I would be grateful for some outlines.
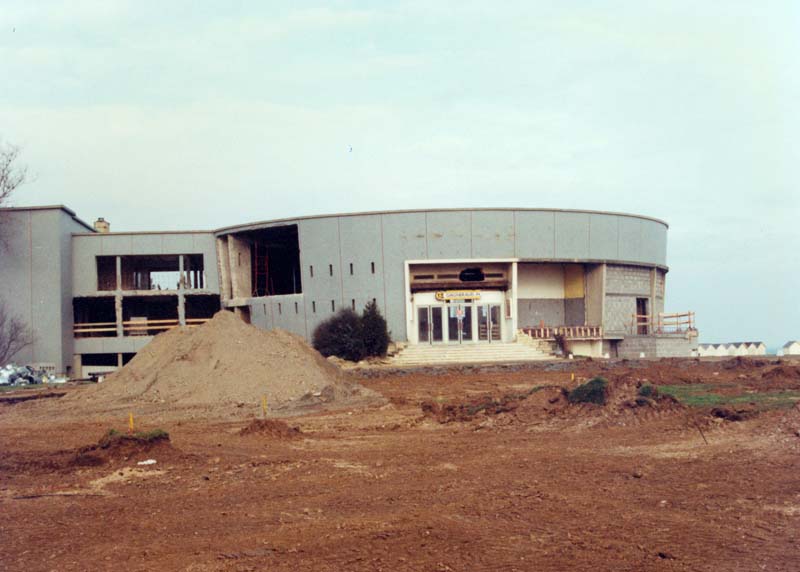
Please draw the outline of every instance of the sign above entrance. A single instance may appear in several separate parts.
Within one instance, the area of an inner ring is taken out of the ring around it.
[[[448,290],[444,291],[437,291],[434,298],[438,301],[467,300],[479,299],[481,296],[481,291],[477,290]]]

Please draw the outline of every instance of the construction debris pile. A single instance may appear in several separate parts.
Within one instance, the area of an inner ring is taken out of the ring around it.
[[[247,414],[266,406],[269,411],[284,413],[325,404],[347,404],[380,399],[375,393],[348,379],[337,367],[326,360],[300,337],[284,331],[265,331],[245,323],[231,312],[221,311],[205,324],[194,328],[175,328],[157,336],[125,366],[79,397],[83,401],[112,406],[121,403],[162,403],[171,407],[200,407],[212,414],[216,409],[229,412],[232,405]]]
[[[49,374],[43,369],[39,369],[26,365],[20,366],[13,364],[8,364],[0,369],[0,386],[23,386],[40,384],[45,383],[64,383],[66,379],[57,377]]]

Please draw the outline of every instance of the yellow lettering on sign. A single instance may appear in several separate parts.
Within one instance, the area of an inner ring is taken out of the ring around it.
[[[435,294],[435,300],[440,301],[461,300],[478,299],[482,296],[480,291],[466,290],[449,290],[447,291],[437,291]]]

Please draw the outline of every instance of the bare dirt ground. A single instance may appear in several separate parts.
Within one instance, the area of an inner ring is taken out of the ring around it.
[[[70,388],[69,414],[56,414],[61,397],[0,404],[0,570],[184,570],[199,571],[298,570],[329,571],[631,570],[800,570],[800,410],[791,404],[800,388],[798,365],[765,360],[671,360],[659,362],[587,362],[406,372],[366,372],[360,382],[388,399],[380,404],[306,414],[268,423],[252,423],[259,406],[234,409],[222,416],[204,418],[205,409],[168,415],[162,403],[150,419],[147,408],[136,410],[141,429],[164,428],[172,441],[93,449],[110,427],[125,431],[128,419],[121,410],[106,417],[82,416],[74,401],[85,388]],[[608,406],[569,405],[559,391],[597,374],[605,375],[614,390]],[[639,407],[630,403],[637,385],[648,382],[700,400],[692,409],[668,400]],[[719,400],[748,414],[734,422],[710,413]],[[458,419],[430,411],[459,410]]]

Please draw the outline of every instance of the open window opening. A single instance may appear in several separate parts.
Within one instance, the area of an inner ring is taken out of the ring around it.
[[[197,325],[203,323],[214,316],[220,309],[220,300],[218,296],[212,295],[187,295],[185,298],[185,313],[187,325]]]
[[[122,290],[177,290],[180,281],[179,260],[179,255],[156,255],[152,256],[123,256],[121,261],[122,275]]]
[[[185,289],[205,289],[206,285],[205,280],[204,259],[202,254],[193,254],[189,255],[184,255],[184,278],[183,283]]]
[[[117,289],[116,260],[116,256],[97,256],[97,291],[112,291]]]
[[[131,296],[123,298],[123,331],[125,336],[146,336],[155,335],[178,325],[178,295],[166,296],[151,296]]]
[[[74,334],[76,338],[91,337],[116,337],[116,322],[115,299],[111,297],[87,297],[85,298],[73,298],[73,305]]]
[[[302,292],[299,242],[297,225],[288,225],[258,230],[244,233],[251,243],[251,280],[253,293],[255,297],[278,295],[297,294]]]

